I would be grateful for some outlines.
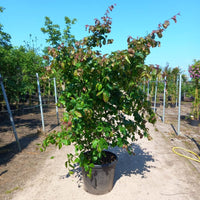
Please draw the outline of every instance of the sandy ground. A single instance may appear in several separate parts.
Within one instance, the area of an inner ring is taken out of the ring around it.
[[[134,143],[133,145],[136,155],[134,156],[130,156],[122,149],[117,148],[110,150],[117,154],[119,159],[116,167],[114,185],[112,191],[104,195],[93,195],[84,191],[83,184],[79,170],[72,176],[68,176],[68,172],[64,165],[67,152],[73,151],[73,146],[65,147],[60,150],[56,150],[51,155],[56,157],[52,159],[47,158],[42,168],[38,170],[38,174],[27,182],[24,187],[17,191],[13,196],[13,200],[78,200],[80,199],[91,200],[95,199],[100,200],[122,200],[131,200],[135,199],[140,200],[196,200],[200,199],[199,195],[200,181],[200,163],[193,165],[193,161],[178,156],[172,152],[172,147],[175,145],[175,141],[170,141],[168,134],[172,131],[170,126],[159,121],[155,127],[149,125],[150,132],[154,140],[149,141],[145,138]]]

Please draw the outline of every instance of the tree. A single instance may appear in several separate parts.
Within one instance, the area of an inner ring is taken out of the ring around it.
[[[35,77],[36,72],[42,75],[44,72],[44,66],[42,57],[38,54],[35,47],[31,47],[27,42],[26,46],[14,47],[11,44],[11,36],[3,31],[3,26],[4,25],[0,24],[0,73],[3,78],[6,91],[8,98],[11,103],[15,103],[18,105],[20,98],[25,94],[35,92],[37,88],[36,81],[35,79],[35,86],[33,80],[32,82],[32,77]],[[3,12],[4,8],[0,6],[0,12]],[[3,100],[2,96],[0,100]]]
[[[69,46],[75,46],[75,41],[76,43],[75,36],[71,34],[71,26],[76,23],[77,20],[75,18],[71,20],[71,19],[65,16],[64,21],[65,19],[65,28],[61,33],[60,26],[57,24],[53,24],[53,23],[49,17],[45,17],[45,23],[44,27],[40,28],[43,33],[48,35],[48,37],[46,40],[46,42],[50,44],[50,47],[47,47],[43,50],[44,54],[45,63],[47,70],[44,78],[50,78],[55,77],[57,81],[57,86],[62,88],[64,91],[65,87],[65,84],[62,79],[61,76],[61,71],[59,68],[56,72],[56,69],[53,73],[49,73],[48,68],[49,70],[49,65],[52,64],[53,56],[53,49],[56,48],[60,49],[62,45]],[[51,48],[53,48],[50,54],[49,51],[51,46]]]
[[[198,91],[199,87],[200,73],[200,60],[194,60],[194,64],[190,65],[189,68],[190,77],[191,77],[195,85],[195,98],[193,106],[194,106],[193,110],[194,118],[197,120],[199,120],[199,104],[200,106]]]
[[[50,18],[46,16],[45,19],[45,27],[42,27],[41,30],[43,33],[48,35],[48,37],[46,40],[46,42],[50,44],[50,46],[56,48],[62,43],[63,43],[68,46],[68,45],[72,45],[75,41],[75,39],[74,35],[71,35],[70,28],[71,30],[71,25],[76,23],[77,20],[76,19],[70,20],[70,18],[66,17],[65,18],[65,23],[66,27],[63,31],[63,33],[61,33],[60,28],[61,27],[57,24],[53,24],[53,23],[50,19]]]
[[[2,47],[7,49],[11,48],[11,44],[10,39],[11,41],[11,37],[7,32],[6,34],[3,30],[3,26],[4,25],[0,24],[0,49]],[[4,9],[3,7],[0,7],[0,12],[3,13]]]
[[[144,75],[144,63],[145,59],[150,52],[150,48],[159,45],[159,41],[154,40],[156,35],[160,38],[164,30],[169,25],[169,21],[165,21],[158,29],[153,31],[145,37],[140,39],[134,39],[129,37],[127,41],[128,45],[127,49],[120,51],[113,52],[109,55],[101,55],[99,51],[94,49],[113,42],[113,40],[107,38],[107,34],[111,32],[111,19],[107,14],[115,7],[111,5],[101,20],[95,19],[95,25],[86,25],[86,27],[92,35],[85,37],[80,41],[75,43],[75,46],[68,46],[62,45],[57,48],[50,48],[48,53],[53,59],[49,68],[50,72],[55,73],[59,71],[61,79],[66,82],[66,89],[60,96],[59,101],[65,108],[62,130],[59,132],[54,132],[48,135],[44,141],[41,150],[45,149],[50,144],[57,145],[60,149],[64,145],[69,145],[73,144],[75,147],[75,153],[67,154],[67,159],[66,166],[73,168],[73,164],[77,163],[87,171],[91,177],[94,164],[106,164],[103,162],[105,155],[104,150],[113,147],[117,146],[125,148],[131,155],[132,151],[132,142],[136,140],[138,134],[139,138],[146,137],[151,140],[146,123],[147,122],[154,123],[156,119],[155,114],[152,110],[150,102],[146,100],[146,95],[139,86]],[[127,116],[134,116],[132,120]],[[175,15],[172,19],[176,19]]]

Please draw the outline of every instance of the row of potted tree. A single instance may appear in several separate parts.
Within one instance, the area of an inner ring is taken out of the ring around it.
[[[154,102],[156,80],[157,82],[157,97],[156,102],[158,102],[158,107],[160,101],[163,102],[164,80],[166,80],[166,94],[165,105],[167,108],[170,104],[170,106],[175,107],[177,100],[178,102],[179,86],[179,75],[182,74],[181,78],[182,83],[183,82],[181,90],[182,100],[183,101],[189,102],[193,102],[192,105],[191,109],[190,116],[188,114],[187,118],[194,121],[194,124],[199,124],[199,118],[200,112],[199,108],[200,104],[199,96],[200,90],[199,91],[200,84],[199,86],[200,72],[200,61],[194,60],[194,64],[190,65],[188,69],[190,76],[190,81],[189,79],[184,73],[183,75],[181,71],[180,67],[170,68],[168,64],[164,69],[161,69],[158,65],[154,66],[155,65],[150,65],[148,73],[148,81],[144,82],[144,83],[146,87],[148,84],[149,95],[152,99]],[[146,88],[147,91],[147,86]]]
[[[200,61],[194,60],[194,63],[191,65],[190,65],[188,70],[190,74],[190,76],[195,86],[195,98],[194,98],[192,114],[193,120],[195,120],[197,125],[198,124],[200,123],[200,100],[199,96],[200,80]]]

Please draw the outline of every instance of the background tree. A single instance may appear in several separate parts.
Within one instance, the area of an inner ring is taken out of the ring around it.
[[[44,27],[41,28],[41,31],[45,34],[47,34],[48,38],[47,37],[46,42],[51,46],[49,47],[45,47],[44,52],[43,50],[46,68],[47,70],[45,74],[44,79],[55,77],[57,81],[58,88],[64,90],[65,88],[65,84],[62,79],[61,76],[61,69],[56,70],[52,73],[49,73],[48,68],[49,70],[49,65],[51,64],[54,51],[55,53],[54,48],[58,48],[59,50],[64,44],[66,47],[71,46],[75,46],[75,41],[76,43],[75,36],[71,34],[71,26],[76,23],[77,20],[75,18],[71,20],[71,19],[65,16],[64,21],[65,19],[65,29],[62,31],[61,32],[60,27],[58,24],[54,24],[49,17],[45,17],[45,22]],[[51,51],[51,54],[49,54],[50,47],[53,48]]]
[[[194,114],[194,118],[197,120],[199,120],[199,106],[200,104],[198,91],[199,89],[200,72],[200,60],[194,60],[194,64],[189,66],[189,70],[190,76],[191,77],[193,82],[195,86],[195,99],[193,105],[193,109],[192,113]]]
[[[63,31],[63,33],[61,32],[60,27],[58,24],[53,24],[49,17],[45,17],[45,27],[42,27],[41,30],[43,33],[48,35],[48,37],[46,40],[46,42],[50,44],[51,47],[56,48],[62,43],[63,43],[68,46],[69,45],[71,45],[75,43],[75,36],[71,34],[71,26],[76,23],[77,20],[75,19],[71,19],[65,16],[65,25],[66,27]]]
[[[38,53],[35,48],[27,45],[18,47],[13,47],[10,40],[11,36],[3,31],[3,26],[4,25],[0,24],[0,73],[3,77],[5,87],[8,98],[11,103],[15,103],[17,106],[22,96],[28,93],[30,94],[36,91],[37,87],[36,86],[36,80],[33,81],[33,77],[35,78],[36,72],[40,74],[44,73],[44,69],[42,57]],[[0,7],[0,12],[3,12],[4,8]],[[0,99],[3,100],[3,96],[1,95]]]
[[[11,44],[10,39],[11,41],[11,37],[7,32],[6,34],[3,30],[3,26],[0,22],[0,47],[6,48],[7,49],[11,48]],[[3,7],[0,7],[0,11],[1,13],[5,10],[4,9]]]

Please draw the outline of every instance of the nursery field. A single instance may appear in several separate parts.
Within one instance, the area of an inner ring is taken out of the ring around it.
[[[19,185],[23,184],[26,180],[36,172],[39,166],[46,158],[49,152],[41,153],[37,144],[40,144],[45,136],[42,130],[41,117],[39,106],[33,110],[29,110],[24,113],[13,115],[16,129],[22,151],[18,154],[18,146],[17,146],[8,115],[1,116],[0,125],[0,188],[0,199],[6,199],[14,190],[19,189]],[[49,105],[43,108],[45,128],[46,132],[53,130],[58,125],[56,116],[55,105]],[[62,109],[59,109],[59,114],[62,118]]]
[[[200,124],[199,126],[195,126],[191,125],[191,121],[189,117],[190,115],[192,104],[191,102],[181,102],[181,110],[180,131],[180,135],[177,135],[178,125],[178,107],[172,108],[170,107],[165,110],[166,113],[165,118],[165,124],[166,124],[170,127],[170,131],[168,131],[167,138],[171,141],[172,145],[174,142],[174,146],[180,146],[192,151],[199,155],[200,155]],[[158,108],[157,109],[157,113],[160,118],[162,118],[163,111],[163,107],[162,106]],[[199,167],[199,163],[197,162],[193,162],[194,165]],[[182,153],[188,155],[186,156],[190,156],[192,155],[186,152],[182,152]]]
[[[192,102],[183,102],[182,100],[181,104],[180,129],[180,135],[176,137],[180,139],[184,136],[184,138],[186,135],[186,137],[197,140],[197,143],[200,143],[200,126],[195,126],[191,125],[191,121],[190,116],[189,118],[191,112]],[[178,126],[178,107],[169,107],[165,109],[165,122],[166,124],[170,124],[173,129],[172,135],[176,135],[177,134]],[[157,108],[157,113],[160,118],[162,118],[163,114],[163,106],[161,106]]]
[[[16,128],[22,148],[22,152],[18,153],[17,151],[17,147],[14,136],[11,130],[9,123],[1,123],[0,128],[1,131],[0,138],[0,199],[12,199],[14,193],[23,191],[28,180],[33,179],[40,171],[44,170],[43,167],[46,160],[51,160],[50,158],[55,152],[55,148],[51,147],[45,152],[40,152],[37,144],[42,142],[45,135],[40,128],[41,127],[40,114],[38,111],[33,113],[28,113],[25,115],[15,117]],[[181,146],[191,150],[199,154],[200,152],[200,127],[191,126],[186,117],[190,111],[191,103],[189,102],[183,102],[181,106],[181,133],[178,137],[175,132],[177,129],[177,124],[178,108],[166,108],[165,125],[161,121],[159,116],[162,116],[162,107],[157,108],[158,120],[154,128],[155,134],[152,135],[155,136],[154,141],[158,137],[157,134],[161,133],[171,146]],[[49,107],[49,108],[45,110],[45,122],[47,126],[46,130],[58,129],[54,108]],[[193,167],[200,172],[199,163],[183,159],[182,162],[190,162]],[[162,144],[157,148],[162,148]],[[151,149],[147,149],[147,151],[151,151]]]

